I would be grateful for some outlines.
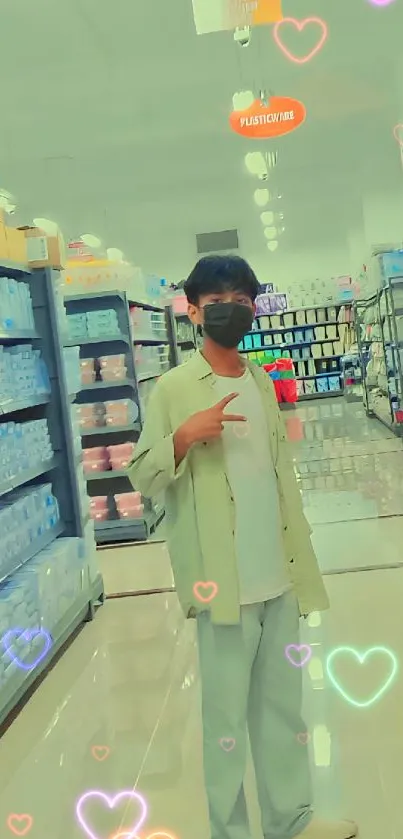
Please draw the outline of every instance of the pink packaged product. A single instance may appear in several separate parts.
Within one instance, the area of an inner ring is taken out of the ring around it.
[[[108,509],[108,500],[107,496],[95,496],[90,499],[90,514],[91,518],[95,521],[103,521],[108,519],[109,512]]]
[[[127,376],[127,366],[120,366],[122,367],[111,368],[107,367],[101,368],[101,377],[103,381],[111,382],[116,381],[124,380]]]
[[[93,358],[91,359],[84,359],[80,360],[80,367],[81,373],[86,372],[93,372],[95,368],[95,359]]]
[[[105,368],[114,369],[125,366],[126,359],[124,354],[118,354],[120,355],[103,356],[98,359],[99,365],[101,370]]]
[[[138,412],[135,411],[136,407],[135,403],[130,400],[126,400],[122,400],[110,401],[105,403],[106,415],[106,424],[114,426],[127,425],[132,422],[137,418]]]
[[[124,493],[115,495],[115,501],[119,517],[122,518],[141,518],[144,513],[144,506],[141,502],[141,494],[137,491],[132,493]]]
[[[96,378],[96,374],[95,370],[82,370],[81,373],[81,383],[84,385],[91,384],[95,382]]]
[[[113,470],[122,470],[127,468],[133,457],[135,447],[135,443],[127,443],[108,447],[107,449],[112,469]]]
[[[98,473],[108,471],[110,470],[110,464],[108,459],[101,458],[103,459],[95,459],[83,461],[83,470],[86,475],[96,472]]]
[[[109,458],[107,449],[104,445],[103,447],[95,447],[82,450],[83,457],[83,461],[89,463],[93,461],[103,460],[107,461]]]

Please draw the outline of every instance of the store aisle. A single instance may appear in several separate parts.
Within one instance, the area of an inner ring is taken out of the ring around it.
[[[146,800],[148,820],[137,830],[137,836],[146,839],[159,830],[174,839],[209,839],[202,775],[198,668],[193,621],[184,621],[174,592],[109,600],[93,622],[85,626],[2,738],[0,813],[1,836],[52,837],[56,839],[124,839],[139,817],[139,802],[109,810],[89,796],[82,801],[90,833],[84,831],[77,818],[76,803],[93,790],[112,794],[132,788]],[[327,575],[326,582],[333,609],[325,616],[313,615],[303,629],[303,641],[312,647],[312,657],[304,669],[306,730],[298,733],[300,747],[310,749],[318,810],[325,816],[350,815],[360,822],[362,839],[401,839],[403,819],[400,803],[403,766],[402,676],[403,636],[402,630],[403,570],[386,568],[386,564],[400,560],[402,518],[386,518],[388,506],[403,501],[400,486],[402,444],[375,422],[365,419],[361,407],[333,400],[300,406],[286,421],[295,445],[295,455],[303,482],[305,506],[312,522],[322,568],[348,571],[360,564],[384,564],[381,570]],[[156,542],[146,545],[99,552],[107,592],[173,587],[166,546]],[[249,764],[248,785],[253,839],[261,839],[251,768]],[[332,513],[331,497],[339,497],[341,511],[346,509],[342,493],[351,494],[352,516],[339,520]],[[318,492],[328,500],[314,522],[311,515]],[[323,427],[323,439],[310,438],[311,430]],[[330,417],[313,415],[313,409],[331,409]],[[374,505],[368,510],[361,508],[371,491]],[[315,486],[316,479],[325,477],[325,486]]]
[[[1,836],[15,835],[24,823],[15,818],[24,814],[33,820],[29,838],[80,839],[86,835],[76,820],[76,802],[92,789],[112,793],[135,788],[147,802],[149,817],[139,836],[148,837],[159,828],[180,839],[208,839],[204,793],[202,781],[198,675],[193,621],[183,622],[175,594],[111,600],[83,630],[2,738],[2,790],[0,794]],[[394,570],[355,575],[330,578],[328,586],[333,609],[321,622],[313,618],[304,631],[304,640],[312,646],[313,654],[307,671],[305,696],[307,732],[300,732],[300,746],[311,750],[318,808],[325,814],[351,813],[361,822],[363,839],[397,839],[402,835],[403,819],[400,805],[403,764],[402,678],[399,669],[385,693],[381,695],[396,662],[402,660],[401,604],[403,599],[403,571]],[[95,836],[106,839],[127,833],[138,811],[131,806],[123,823],[124,808],[109,812],[89,799],[85,810]],[[367,665],[360,665],[352,654],[337,653],[333,678],[342,686],[344,697],[326,675],[326,661],[330,653],[344,645],[365,653],[380,645],[390,652],[369,654]],[[260,838],[254,792],[249,795],[254,839]]]

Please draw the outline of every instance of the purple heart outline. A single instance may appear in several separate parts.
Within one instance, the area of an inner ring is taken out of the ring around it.
[[[52,639],[50,633],[42,628],[37,629],[29,629],[25,630],[21,629],[10,629],[2,638],[2,644],[6,653],[17,666],[25,670],[30,670],[37,666],[46,656],[52,645]],[[35,637],[40,635],[44,640],[44,648],[34,661],[28,664],[24,662],[12,651],[11,646],[16,637],[17,636],[23,638],[27,643]]]
[[[130,832],[122,832],[126,839],[136,839],[137,832],[143,825],[147,816],[147,806],[145,800],[140,794],[133,790],[128,790],[122,791],[114,796],[110,796],[99,790],[90,790],[81,796],[76,805],[76,814],[80,825],[86,834],[91,839],[101,839],[91,829],[86,822],[82,810],[86,802],[91,798],[100,798],[108,806],[110,810],[114,809],[115,805],[125,798],[138,801],[141,807],[141,813],[140,817],[136,823],[130,830]]]
[[[312,649],[309,645],[305,644],[289,644],[285,649],[285,653],[287,658],[292,665],[298,667],[302,667],[310,660],[312,653]],[[300,661],[295,661],[292,656],[293,651],[298,653],[300,656]],[[304,651],[304,655],[302,655],[302,651]]]

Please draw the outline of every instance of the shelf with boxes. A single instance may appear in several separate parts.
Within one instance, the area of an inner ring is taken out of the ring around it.
[[[76,474],[76,460],[70,416],[61,332],[64,314],[58,287],[58,275],[47,268],[33,270],[9,263],[0,266],[0,722],[4,720],[81,621],[93,616],[94,602],[103,599],[103,583],[97,567],[93,524],[88,520],[88,500],[85,487]]]
[[[68,336],[65,343],[66,351],[74,352],[79,361],[80,377],[71,382],[70,392],[77,394],[72,410],[75,423],[82,440],[83,454],[83,468],[90,497],[90,514],[94,524],[97,543],[143,540],[148,538],[164,514],[153,499],[143,499],[139,493],[133,490],[127,475],[127,468],[134,454],[149,396],[158,378],[170,366],[171,336],[165,310],[147,304],[143,305],[128,300],[124,292],[111,291],[65,297],[68,325]]]
[[[403,436],[403,277],[395,276],[389,278],[386,274],[383,278],[384,285],[371,297],[355,304],[358,346],[363,380],[364,403],[368,414],[376,417],[398,436]]]
[[[340,360],[351,339],[351,307],[347,304],[334,304],[322,306],[298,309],[257,317],[256,326],[243,340],[239,346],[239,352],[247,354],[249,359],[261,366],[277,358],[291,358],[295,369],[299,400],[327,396],[339,395],[343,392]]]

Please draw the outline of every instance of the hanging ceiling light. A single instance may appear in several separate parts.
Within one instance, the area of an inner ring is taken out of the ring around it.
[[[9,192],[3,188],[0,188],[0,208],[9,214],[14,214],[16,209],[16,202],[14,196]]]
[[[56,235],[58,232],[58,227],[57,223],[49,219],[43,218],[33,218],[33,224],[45,232],[47,235],[52,236]]]
[[[271,200],[271,195],[268,189],[263,188],[255,190],[254,195],[254,201],[259,207],[263,207],[267,205]]]
[[[100,239],[96,236],[92,234],[84,234],[79,237],[83,242],[86,245],[90,248],[92,248],[97,249],[101,247],[102,243]]]
[[[272,252],[276,250],[278,246],[278,242],[277,240],[274,240],[267,242],[267,248]]]
[[[250,152],[245,157],[245,163],[248,170],[252,175],[256,175],[260,177],[267,175],[267,169],[264,156],[261,152]]]
[[[272,240],[276,238],[277,234],[277,229],[273,226],[269,227],[264,228],[264,234],[266,238]]]
[[[123,253],[120,249],[114,248],[108,248],[106,252],[109,260],[115,262],[122,262],[123,260]]]
[[[233,108],[234,111],[239,111],[248,109],[252,105],[255,100],[255,97],[252,91],[246,90],[248,91],[240,91],[235,93],[232,98]]]
[[[274,213],[271,211],[266,211],[262,213],[260,217],[262,222],[265,226],[269,226],[273,224],[274,220]]]

